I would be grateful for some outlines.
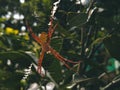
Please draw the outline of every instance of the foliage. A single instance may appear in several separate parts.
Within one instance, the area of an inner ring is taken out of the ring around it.
[[[33,38],[29,36],[29,33],[26,28],[24,21],[28,19],[29,23],[36,35],[42,32],[47,32],[51,9],[53,5],[54,0],[50,1],[51,0],[27,0],[23,3],[18,0],[13,1],[9,0],[0,0],[0,60],[0,90],[60,90],[83,90],[81,89],[90,90],[109,90],[113,89],[116,90],[120,89],[119,85],[120,83],[120,69],[119,71],[120,62],[119,64],[120,58],[119,52],[120,50],[120,11],[119,0],[89,0],[90,2],[86,5],[79,2],[79,0],[63,0],[59,3],[59,7],[55,15],[56,18],[53,24],[58,23],[57,27],[52,38],[51,45],[54,49],[58,51],[63,56],[68,59],[76,61],[80,61],[81,62],[75,65],[69,65],[73,68],[68,69],[52,55],[46,54],[42,64],[43,68],[45,72],[45,76],[43,77],[36,71],[37,63],[41,49],[41,46],[33,40]]]

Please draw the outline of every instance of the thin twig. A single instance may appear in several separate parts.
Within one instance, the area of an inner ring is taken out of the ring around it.
[[[101,48],[101,44],[99,44],[99,45],[95,47],[96,46],[93,46],[88,56],[87,55],[87,59],[90,59],[92,56],[96,51],[96,49],[97,51],[100,46]],[[97,37],[98,30],[95,30],[94,39],[94,41]]]
[[[120,81],[120,77],[119,79],[114,80],[109,83],[105,86],[100,89],[104,90],[108,88],[112,85]]]
[[[95,0],[91,0],[90,4],[86,12],[86,13],[90,13],[89,12],[93,6],[95,2]]]
[[[84,28],[81,28],[81,56],[84,57]]]
[[[92,33],[92,30],[93,26],[90,26],[89,29],[87,36],[86,41],[84,45],[85,48],[87,48],[89,43],[89,41],[91,38],[90,37]]]

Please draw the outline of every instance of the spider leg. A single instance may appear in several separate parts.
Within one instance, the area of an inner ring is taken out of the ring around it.
[[[53,28],[49,29],[48,34],[48,41],[49,43],[54,32],[56,27],[57,27],[57,23]]]
[[[57,54],[56,56],[54,55],[57,59],[61,61],[68,69],[72,69],[71,68],[68,64],[64,63],[66,62],[61,59],[62,58],[57,57]]]
[[[33,29],[29,26],[28,25],[27,21],[26,24],[27,28],[31,35],[34,39],[36,41],[37,41],[40,45],[42,41],[40,40],[38,36],[36,36],[32,30]]]
[[[70,63],[74,63],[74,64],[79,62],[74,62],[70,60],[68,60],[60,55],[57,51],[50,47],[49,49],[54,56],[59,60],[64,63],[65,66],[70,69],[70,66],[64,62],[66,62],[66,61]]]
[[[63,57],[58,53],[56,52],[57,57],[58,57],[63,61],[75,64],[79,62],[75,62],[71,60],[69,60]]]
[[[78,63],[80,62],[75,62],[71,60],[69,60],[60,55],[57,51],[52,48],[50,48],[50,50],[53,55],[58,57],[63,61],[75,64]]]
[[[37,71],[41,74],[41,70],[42,62],[44,57],[45,51],[43,49],[41,53],[40,52],[40,57],[38,61],[38,67]]]
[[[51,53],[59,60],[69,69],[71,69],[71,67],[67,64],[66,63],[66,62],[59,57],[58,58],[58,54]]]
[[[55,24],[54,28],[53,25],[53,18],[50,18],[50,26],[48,30],[48,42],[50,43],[51,38],[54,32],[56,27],[57,27],[57,24]]]

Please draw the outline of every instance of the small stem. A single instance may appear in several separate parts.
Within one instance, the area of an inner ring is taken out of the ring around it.
[[[81,53],[80,51],[81,55],[80,53],[82,59],[84,60],[85,56],[85,46],[84,48],[85,41],[84,36],[85,32],[84,34],[85,29],[84,25],[81,29]],[[83,74],[85,70],[84,69],[86,66],[84,62],[81,62],[79,65],[79,71],[78,69],[79,73],[79,74]]]
[[[95,1],[96,0],[91,0],[90,4],[86,12],[86,13],[90,13],[89,12],[93,6],[93,5]]]
[[[88,33],[86,37],[86,41],[84,45],[84,48],[87,49],[89,45],[89,43],[91,39],[90,37],[91,37],[93,31],[92,30],[93,26],[90,26],[89,29]],[[85,53],[86,55],[86,50]]]
[[[100,43],[99,45],[95,47],[94,45],[91,51],[87,57],[87,59],[90,59],[96,51],[100,48],[103,43]]]
[[[81,56],[84,57],[84,30],[85,29],[81,28]]]
[[[120,81],[120,77],[119,79],[115,80],[112,81],[102,88],[102,90],[104,90],[108,88],[112,85]]]
[[[101,45],[102,44],[98,45],[97,47],[93,46],[88,56],[87,57],[89,60],[92,56]],[[95,29],[94,33],[95,31],[94,36],[94,41],[97,37],[98,30]]]

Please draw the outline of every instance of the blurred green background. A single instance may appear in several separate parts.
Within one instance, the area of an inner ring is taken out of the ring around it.
[[[58,8],[55,14],[54,26],[57,22],[58,25],[55,31],[51,40],[51,46],[57,51],[64,57],[71,60],[76,61],[82,62],[75,65],[67,63],[72,67],[72,69],[68,69],[51,54],[45,54],[45,56],[42,65],[46,74],[43,78],[36,70],[37,66],[37,62],[39,58],[39,55],[41,51],[41,46],[36,42],[34,40],[29,34],[26,27],[25,20],[29,21],[29,25],[33,30],[33,32],[37,35],[42,32],[48,32],[50,17],[53,4],[57,0],[0,0],[0,90],[84,90],[110,90],[114,89],[115,90],[119,90],[120,88],[119,83],[120,85],[120,53],[119,55],[120,49],[120,9],[119,0],[61,0],[59,4],[58,3]]]

